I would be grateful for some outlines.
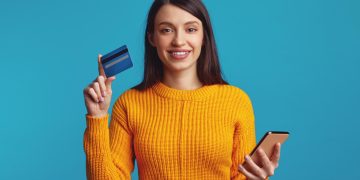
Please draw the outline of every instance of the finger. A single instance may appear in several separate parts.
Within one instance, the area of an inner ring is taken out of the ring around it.
[[[100,53],[98,56],[98,67],[99,75],[101,75],[105,77],[106,77],[104,70],[102,65],[101,60],[102,55]]]
[[[112,82],[117,78],[114,76],[112,76],[108,78],[105,80],[105,83],[108,93],[111,93],[112,87],[111,88],[112,84]]]
[[[97,82],[99,83],[102,96],[105,97],[106,95],[106,91],[105,78],[104,77],[100,75],[99,77],[98,75]]]
[[[249,168],[248,170],[252,172],[255,176],[263,178],[266,178],[265,172],[253,161],[249,155],[246,155],[245,158],[245,160]]]
[[[276,168],[278,167],[280,158],[281,144],[279,143],[277,143],[274,148],[274,151],[271,157],[271,161],[275,167]]]
[[[261,168],[266,172],[267,176],[272,176],[274,173],[274,168],[272,163],[269,159],[265,152],[264,153],[263,149],[259,148],[258,152],[257,150],[258,156],[263,167]]]
[[[248,180],[249,179],[256,179],[256,176],[254,175],[250,172],[243,167],[245,166],[239,165],[238,169],[239,171],[240,172],[246,176]]]
[[[100,91],[100,87],[98,82],[94,82],[93,84],[93,88],[95,91],[97,95],[100,102],[103,102],[104,100],[102,96]]]
[[[98,103],[99,102],[98,97],[94,89],[92,88],[88,88],[87,92],[91,97],[93,100],[94,101]]]

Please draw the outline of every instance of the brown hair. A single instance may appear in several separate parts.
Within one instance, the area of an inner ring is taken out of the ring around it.
[[[204,32],[204,45],[202,46],[201,53],[197,62],[197,74],[201,83],[204,85],[221,84],[229,84],[223,79],[222,75],[219,60],[214,36],[208,12],[204,4],[199,0],[155,0],[152,5],[148,13],[146,29],[145,34],[145,51],[144,58],[145,62],[144,67],[144,76],[142,82],[133,88],[138,90],[142,90],[146,89],[150,87],[162,79],[163,75],[163,66],[161,61],[158,56],[156,48],[151,45],[148,39],[148,34],[154,34],[154,27],[155,17],[157,13],[162,6],[166,4],[171,4],[176,6],[188,12],[197,18],[202,21]]]

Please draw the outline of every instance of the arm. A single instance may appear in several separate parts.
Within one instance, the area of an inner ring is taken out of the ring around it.
[[[244,93],[243,100],[240,104],[240,109],[239,111],[241,114],[239,118],[239,122],[236,122],[234,135],[233,148],[233,152],[232,157],[233,163],[231,169],[231,179],[267,179],[274,174],[274,170],[278,167],[278,163],[280,156],[280,142],[275,146],[273,154],[269,157],[260,149],[258,153],[260,160],[260,166],[257,164],[249,157],[245,160],[245,156],[250,154],[256,144],[254,115],[252,105],[250,100],[248,96]]]
[[[231,172],[231,179],[236,180],[244,180],[247,178],[238,171],[238,166],[244,162],[245,155],[249,154],[255,146],[256,144],[255,129],[255,125],[254,114],[251,102],[248,96],[244,92],[241,103],[239,104],[240,108],[239,114],[235,125],[235,129],[233,141],[232,163]]]
[[[133,136],[128,124],[128,120],[125,107],[121,96],[115,103],[113,107],[110,127],[108,127],[108,115],[101,117],[93,117],[88,115],[86,116],[87,122],[87,127],[84,134],[84,148],[86,155],[86,163],[87,179],[130,179],[130,174],[134,168],[134,155],[132,145]]]

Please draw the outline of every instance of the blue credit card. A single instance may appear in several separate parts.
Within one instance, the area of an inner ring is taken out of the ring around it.
[[[126,45],[125,45],[101,57],[101,61],[106,77],[110,77],[115,75],[133,66],[128,49]]]

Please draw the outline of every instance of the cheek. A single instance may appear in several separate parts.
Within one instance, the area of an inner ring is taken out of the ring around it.
[[[161,61],[164,62],[166,58],[167,54],[166,55],[166,50],[168,46],[168,39],[160,36],[157,36],[156,39],[156,45],[157,53]]]
[[[191,42],[191,44],[195,50],[199,53],[200,53],[202,46],[202,41],[203,41],[201,37],[199,38],[193,38]]]
[[[166,36],[158,36],[157,39],[157,45],[159,49],[163,49],[167,47],[171,42],[171,38]]]
[[[200,35],[192,37],[191,40],[192,45],[197,48],[201,48],[203,40],[203,36],[201,33]]]

